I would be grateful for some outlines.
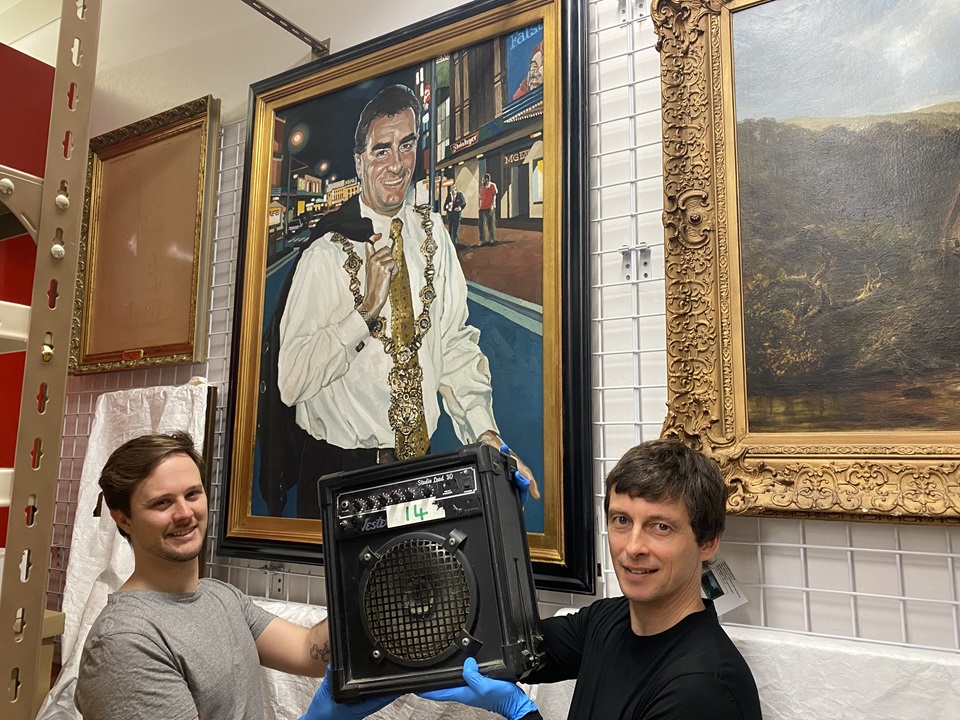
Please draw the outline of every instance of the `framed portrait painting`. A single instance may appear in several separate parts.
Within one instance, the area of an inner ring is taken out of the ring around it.
[[[594,585],[585,190],[586,145],[584,37],[580,3],[555,0],[476,2],[252,86],[229,408],[229,450],[220,553],[303,562],[323,560],[317,479],[327,474],[413,458],[476,442],[508,446],[519,467],[535,479],[541,496],[526,503],[525,520],[537,581],[543,587],[590,593]]]
[[[960,150],[960,7],[939,2],[811,0],[654,0],[652,14],[658,32],[662,67],[669,407],[664,433],[705,449],[720,462],[730,488],[729,511],[744,514],[935,523],[960,523]]]

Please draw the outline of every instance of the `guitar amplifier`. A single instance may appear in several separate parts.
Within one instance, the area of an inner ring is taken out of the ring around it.
[[[519,496],[509,474],[514,461],[487,444],[477,444],[401,462],[323,476],[318,483],[324,534],[325,571],[332,657],[332,690],[337,701],[462,685],[462,664],[467,657],[475,657],[483,675],[518,681],[540,665],[542,657],[536,596]]]

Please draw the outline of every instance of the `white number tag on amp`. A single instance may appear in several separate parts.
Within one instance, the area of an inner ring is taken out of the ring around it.
[[[444,508],[437,505],[434,499],[423,498],[415,500],[388,506],[386,510],[388,528],[393,528],[411,524],[420,523],[445,518],[447,513]]]

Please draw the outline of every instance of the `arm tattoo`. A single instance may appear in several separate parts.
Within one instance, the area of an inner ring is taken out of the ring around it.
[[[324,643],[322,647],[315,643],[310,646],[310,654],[312,659],[321,661],[327,663],[331,662],[331,654],[329,646],[329,643]]]

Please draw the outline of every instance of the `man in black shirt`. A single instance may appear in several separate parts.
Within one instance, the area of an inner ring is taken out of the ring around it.
[[[719,624],[712,601],[700,599],[701,569],[715,557],[725,522],[726,489],[716,462],[675,440],[658,440],[640,444],[627,452],[606,479],[605,511],[610,555],[623,597],[599,600],[575,614],[542,621],[546,662],[542,668],[524,680],[532,684],[577,679],[568,719],[577,720],[590,718],[629,720],[761,720],[761,711],[756,685],[747,664]],[[474,676],[471,668],[465,668],[466,687],[423,694],[434,700],[454,700],[496,711],[510,720],[539,717],[534,707],[515,684]]]

